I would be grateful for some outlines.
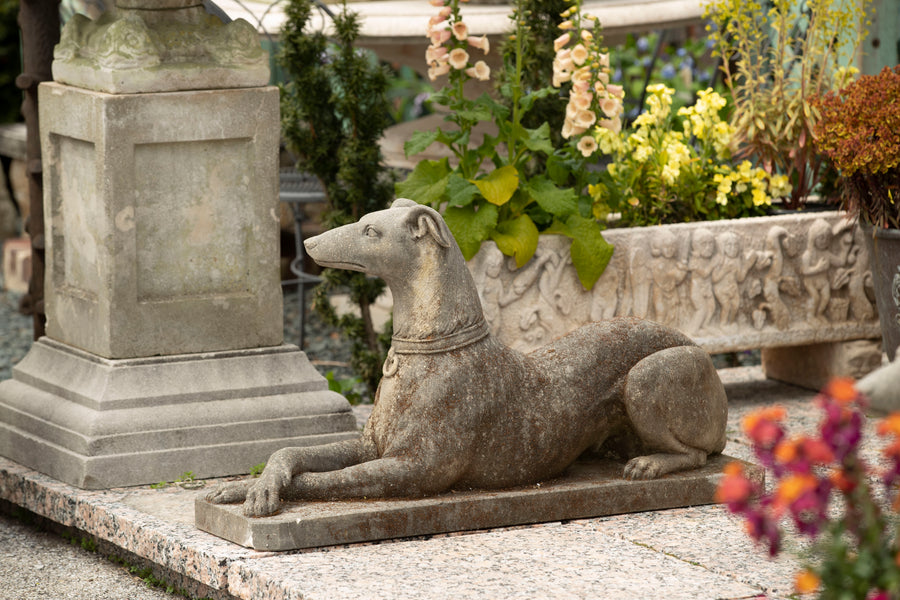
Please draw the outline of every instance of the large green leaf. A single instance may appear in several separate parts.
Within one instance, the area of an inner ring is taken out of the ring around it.
[[[528,215],[523,214],[515,219],[504,221],[498,224],[495,230],[490,236],[495,242],[503,254],[514,257],[518,268],[523,267],[533,256],[537,248],[539,234],[536,226]]]
[[[441,133],[440,129],[429,131],[415,131],[404,144],[404,152],[407,157],[413,156],[425,151],[430,145],[437,141]]]
[[[603,238],[600,227],[595,221],[576,215],[571,215],[566,222],[566,227],[568,234],[572,239],[571,252],[572,261],[582,286],[587,290],[591,290],[606,268],[613,254],[614,247]]]
[[[550,137],[550,131],[548,122],[544,122],[541,126],[535,129],[527,129],[522,127],[520,132],[522,141],[526,148],[532,151],[538,152],[542,152],[549,156],[553,153],[554,149]]]
[[[440,203],[447,189],[450,171],[448,160],[445,158],[438,161],[420,161],[404,181],[395,184],[395,190],[398,196],[408,198],[420,203],[436,206]]]
[[[560,188],[545,176],[541,175],[530,179],[527,184],[528,192],[541,208],[548,213],[557,217],[564,218],[577,213],[578,205],[578,197],[572,188]]]
[[[480,190],[470,182],[455,172],[450,174],[447,187],[448,205],[452,207],[460,207],[469,205],[478,194]]]
[[[519,176],[515,166],[508,165],[503,167],[496,169],[483,178],[478,180],[472,180],[487,201],[497,206],[502,206],[508,202],[518,187],[519,183]]]
[[[471,206],[447,208],[443,215],[446,223],[462,252],[465,259],[470,260],[479,250],[483,241],[489,239],[490,233],[496,226],[499,211],[494,205],[484,204],[477,211]]]

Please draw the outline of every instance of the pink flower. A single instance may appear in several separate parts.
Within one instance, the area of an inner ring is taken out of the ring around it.
[[[605,119],[598,121],[598,126],[602,127],[616,134],[621,133],[621,121],[618,119]]]
[[[622,86],[613,84],[608,84],[606,87],[606,91],[611,95],[620,99],[624,99],[624,90]]]
[[[432,29],[429,34],[432,45],[438,46],[446,42],[450,39],[451,35],[451,31],[446,28],[441,29]]]
[[[468,35],[468,29],[466,24],[461,21],[456,21],[452,26],[452,32],[454,37],[458,40],[463,41],[467,39]]]
[[[577,148],[585,158],[589,158],[597,149],[598,145],[595,139],[590,135],[586,135],[581,138],[577,144]]]
[[[570,32],[566,32],[554,40],[554,51],[557,52],[568,44],[571,38]]]
[[[435,81],[439,77],[448,73],[450,69],[450,65],[446,61],[441,63],[437,63],[428,69],[428,76],[431,81]]]
[[[430,5],[436,7],[443,7],[445,4],[445,0],[429,0]]]
[[[600,108],[607,117],[614,118],[618,116],[620,111],[621,105],[620,101],[617,98],[611,97],[609,98],[605,98],[600,101]]]
[[[448,62],[454,69],[461,70],[466,68],[468,64],[469,56],[465,50],[461,48],[456,48],[449,52]]]
[[[485,55],[489,52],[490,46],[489,41],[486,35],[484,35],[479,38],[475,37],[468,37],[467,40],[468,43],[475,48],[482,50]]]
[[[490,77],[490,67],[482,60],[476,62],[473,67],[466,69],[466,74],[475,79],[482,81],[487,81]]]
[[[429,45],[426,51],[426,63],[430,65],[436,62],[446,62],[448,51],[446,47],[438,45]]]
[[[572,58],[575,64],[579,66],[583,65],[587,59],[589,55],[587,50],[583,44],[577,44],[572,50]]]

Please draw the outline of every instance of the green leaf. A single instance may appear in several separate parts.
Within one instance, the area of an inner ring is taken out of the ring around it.
[[[435,206],[439,205],[447,189],[450,171],[448,160],[445,158],[438,161],[420,161],[404,181],[395,184],[395,191],[399,197],[405,197],[420,203]]]
[[[514,219],[504,221],[498,224],[495,231],[491,233],[490,237],[497,245],[503,254],[514,257],[517,267],[521,268],[532,258],[537,248],[539,234],[536,226],[528,215],[522,215]]]
[[[550,179],[542,175],[533,178],[527,182],[527,189],[529,194],[538,204],[546,212],[557,217],[566,217],[577,212],[577,203],[578,197],[572,188],[558,188]]]
[[[571,171],[567,161],[555,155],[548,156],[547,165],[547,175],[558,185],[563,185],[568,181]]]
[[[488,202],[497,206],[502,206],[508,202],[518,187],[519,183],[519,177],[515,166],[508,165],[503,167],[496,169],[490,173],[484,178],[479,180],[471,180],[478,188],[481,193]]]
[[[450,207],[460,207],[469,205],[478,194],[480,190],[470,182],[455,172],[450,174],[447,187],[447,191],[448,203]]]
[[[571,215],[566,222],[569,237],[572,239],[571,252],[572,261],[582,286],[587,290],[591,290],[606,268],[613,254],[614,247],[603,238],[600,226],[593,220],[584,218],[578,215]]]
[[[541,126],[536,129],[527,129],[521,126],[521,139],[526,148],[534,152],[542,152],[548,156],[552,154],[554,149],[550,139],[550,131],[548,122],[544,122]],[[516,134],[520,134],[517,130]]]
[[[447,225],[457,242],[466,260],[470,260],[479,250],[483,241],[489,239],[491,231],[495,228],[499,212],[497,207],[489,204],[484,204],[476,211],[472,206],[447,208],[443,216]]]
[[[407,158],[423,152],[432,144],[436,141],[441,133],[440,128],[432,131],[415,131],[404,144],[404,151]]]

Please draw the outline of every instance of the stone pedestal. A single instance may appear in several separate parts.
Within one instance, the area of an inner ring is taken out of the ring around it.
[[[766,377],[813,390],[822,390],[831,378],[838,377],[850,377],[858,380],[882,365],[882,345],[880,339],[861,339],[844,342],[831,342],[789,347],[764,348],[761,352],[762,364]]]
[[[262,78],[252,64],[260,51],[254,34],[248,49],[241,27],[211,27],[195,6],[132,6],[119,3],[119,18],[68,26],[53,66],[73,85],[41,84],[40,112],[45,198],[47,336],[36,342],[8,381],[0,382],[0,454],[76,486],[95,489],[172,480],[187,470],[200,478],[244,473],[281,447],[335,442],[358,434],[348,401],[332,391],[297,347],[283,344],[283,316],[279,266],[278,179],[279,113],[277,88],[247,85]],[[144,60],[146,48],[127,44],[148,42],[159,56],[154,64],[125,60],[132,54]],[[232,89],[206,90],[223,69],[234,76],[223,81]],[[183,79],[193,68],[204,75]]]

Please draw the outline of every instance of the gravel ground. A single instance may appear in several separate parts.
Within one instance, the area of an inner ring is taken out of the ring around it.
[[[178,597],[161,588],[151,587],[140,578],[121,565],[111,561],[102,554],[86,550],[54,533],[45,531],[0,512],[0,583],[0,600],[70,599],[75,600],[172,600]]]

